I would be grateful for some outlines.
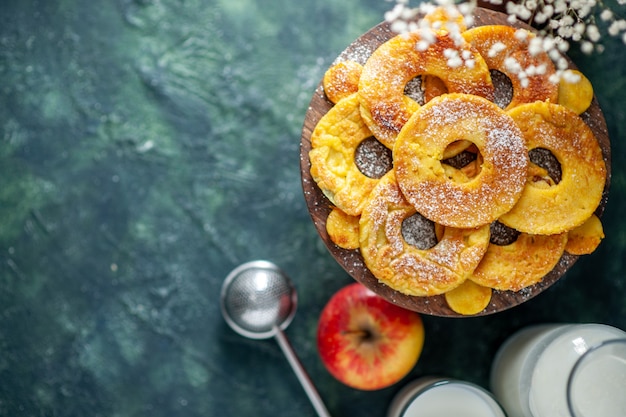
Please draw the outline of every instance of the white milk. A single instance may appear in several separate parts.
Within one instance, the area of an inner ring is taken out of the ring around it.
[[[605,343],[602,347],[590,353],[588,358],[583,359],[579,364],[572,382],[570,390],[573,408],[576,416],[626,416],[626,343]]]
[[[473,388],[460,384],[451,383],[434,387],[427,390],[413,400],[402,416],[405,417],[450,417],[454,416],[473,417],[504,417],[504,413],[494,407],[493,400],[485,394]]]
[[[389,417],[452,417],[456,416],[469,417],[506,417],[501,408],[490,394],[478,386],[461,381],[449,380],[431,380],[427,382],[414,384],[399,394],[392,405]]]
[[[571,417],[567,404],[567,386],[570,372],[580,357],[592,347],[610,339],[626,338],[626,332],[609,326],[596,324],[584,325],[547,325],[530,327],[519,332],[502,346],[495,359],[491,376],[491,389],[510,417]],[[626,390],[626,362],[624,362],[624,344],[621,344],[622,352],[602,356],[590,354],[587,366],[581,366],[579,374],[582,378],[576,378],[573,388],[573,399],[579,406],[580,411],[592,409],[595,417],[613,417],[626,415]],[[600,414],[601,406],[615,407]]]

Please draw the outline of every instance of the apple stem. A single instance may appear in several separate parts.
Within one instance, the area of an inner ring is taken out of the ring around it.
[[[361,342],[369,341],[369,340],[373,339],[373,334],[374,333],[369,330],[363,329],[359,329],[355,330],[346,330],[342,331],[342,335],[347,335],[354,336],[359,338]]]

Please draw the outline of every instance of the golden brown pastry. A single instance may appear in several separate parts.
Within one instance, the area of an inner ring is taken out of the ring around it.
[[[333,64],[324,74],[322,83],[324,91],[327,97],[332,103],[336,103],[345,98],[358,91],[358,86],[360,77],[362,70],[362,65],[354,61],[348,60]]]
[[[553,269],[563,254],[567,238],[567,232],[555,235],[532,235],[520,233],[515,241],[507,245],[490,244],[483,258],[469,279],[483,286],[499,290],[517,291],[541,281],[543,277]]]
[[[457,313],[463,315],[472,315],[477,314],[484,310],[488,305],[491,299],[493,292],[491,288],[482,286],[468,279],[456,288],[445,293],[444,296],[447,303],[450,308]]]
[[[334,207],[329,214],[326,220],[326,230],[332,242],[338,246],[345,249],[356,249],[360,246],[359,239],[359,217],[349,215],[336,207]]]
[[[511,117],[493,103],[478,96],[463,94],[448,94],[436,98],[420,108],[403,128],[397,139],[393,150],[394,168],[399,185],[407,200],[423,215],[434,222],[453,227],[468,228],[489,224],[514,206],[522,193],[527,176],[528,158],[524,137]],[[468,140],[477,146],[483,162],[479,173],[470,181],[458,182],[448,177],[442,162],[443,154],[448,145],[462,139]]]
[[[379,180],[368,177],[361,172],[355,162],[355,152],[358,145],[364,140],[373,136],[360,116],[358,95],[354,94],[341,100],[322,117],[316,126],[311,136],[311,149],[309,156],[311,163],[311,175],[321,190],[332,203],[347,214],[355,216],[359,215],[366,198]]]
[[[493,87],[488,69],[482,57],[467,42],[459,45],[445,32],[434,32],[428,29],[396,36],[384,43],[374,51],[364,65],[359,84],[359,95],[363,118],[370,129],[379,140],[391,149],[396,137],[413,112],[420,106],[405,95],[404,91],[408,82],[418,76],[430,75],[436,77],[442,81],[447,91],[451,93],[460,92],[493,99]],[[453,68],[450,64],[450,60],[453,55],[463,62],[457,67]],[[422,51],[420,44],[433,37],[437,40]]]
[[[390,171],[380,181],[370,196],[363,210],[360,221],[360,249],[366,265],[376,278],[393,289],[408,295],[427,296],[442,294],[460,285],[469,276],[481,259],[489,243],[489,225],[472,229],[445,228],[441,240],[429,249],[420,249],[406,242],[402,233],[403,221],[416,213],[415,208],[405,200],[395,180],[394,172]]]
[[[323,89],[333,107],[319,122],[311,137],[311,176],[334,206],[324,224],[330,240],[343,249],[359,249],[367,267],[380,282],[405,295],[420,296],[444,295],[450,309],[462,315],[478,314],[488,306],[493,291],[519,291],[541,281],[557,264],[565,251],[576,256],[593,252],[604,237],[601,221],[594,213],[601,199],[606,179],[606,168],[598,142],[579,116],[593,101],[593,88],[586,77],[574,69],[559,84],[550,81],[556,70],[546,53],[530,53],[528,46],[534,34],[506,26],[482,26],[467,30],[462,16],[451,16],[446,8],[437,8],[422,19],[419,31],[397,36],[381,44],[363,65],[350,60],[334,63],[324,74]],[[501,223],[515,229],[515,240],[490,234],[490,225]],[[495,92],[492,80],[509,78],[514,89],[502,92],[503,81],[498,81]],[[375,163],[383,154],[387,161],[380,166]],[[553,153],[552,164],[540,159]]]
[[[593,253],[605,237],[602,224],[599,218],[594,214],[580,226],[573,229],[568,232],[568,240],[565,249],[568,253],[575,255],[584,255]]]
[[[529,150],[540,148],[549,150],[561,164],[562,178],[558,183],[550,187],[536,186],[533,178],[529,178],[518,202],[510,211],[498,218],[504,224],[519,231],[531,234],[558,234],[572,229],[584,223],[594,212],[601,201],[606,179],[606,169],[601,148],[589,127],[572,111],[560,105],[542,102],[521,105],[508,111],[523,133]]]
[[[581,114],[587,110],[591,104],[594,94],[593,86],[587,77],[578,70],[568,70],[567,75],[561,78],[558,87],[558,104],[569,108],[577,114]]]
[[[510,109],[524,103],[531,103],[537,101],[549,101],[555,104],[558,98],[558,85],[550,81],[550,77],[554,75],[556,71],[554,65],[548,55],[543,51],[532,55],[529,51],[529,41],[536,36],[528,31],[524,31],[525,36],[521,40],[518,31],[524,30],[502,25],[487,25],[473,28],[462,33],[463,37],[480,53],[490,70],[496,70],[506,75],[511,81],[513,88],[512,99],[505,108]],[[529,68],[533,68],[532,74],[527,74]],[[523,78],[528,84],[524,84]]]

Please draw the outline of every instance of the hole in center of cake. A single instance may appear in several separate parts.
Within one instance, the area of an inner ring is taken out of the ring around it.
[[[513,243],[519,238],[520,232],[501,223],[495,220],[490,226],[490,243],[501,246],[509,245]]]
[[[543,148],[535,148],[529,151],[529,157],[531,164],[530,170],[530,175],[532,175],[532,182],[534,186],[544,188],[556,185],[561,181],[562,175],[561,165],[557,158],[550,150]]]
[[[369,137],[362,141],[357,147],[355,151],[355,163],[360,172],[367,177],[375,179],[379,179],[392,169],[393,165],[392,155],[392,151],[381,143],[374,137]]]
[[[417,76],[411,80],[407,83],[404,90],[404,94],[412,99],[419,104],[422,105],[425,103],[424,98],[424,93],[422,89],[422,81],[421,76]]]
[[[476,145],[466,140],[458,140],[449,144],[444,151],[444,159],[441,161],[446,174],[452,181],[461,183],[469,181],[477,176],[481,172],[482,156]]]
[[[509,77],[503,73],[497,70],[492,69],[490,72],[492,83],[494,87],[494,103],[503,109],[507,107],[512,100],[513,94],[513,86],[511,81]]]
[[[435,223],[421,215],[420,213],[416,213],[403,220],[401,228],[402,236],[407,243],[422,250],[426,250],[435,246],[438,241],[435,229]]]
[[[441,79],[433,75],[424,74],[416,77],[411,80],[405,85],[404,94],[416,101],[419,105],[423,105],[435,97],[448,92],[447,88]]]

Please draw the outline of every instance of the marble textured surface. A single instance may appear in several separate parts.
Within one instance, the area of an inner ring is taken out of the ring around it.
[[[312,226],[300,188],[298,151],[302,120],[311,96],[328,65],[356,37],[378,23],[391,4],[382,0],[297,2],[285,0],[118,0],[94,3],[86,0],[3,0],[0,13],[0,416],[314,416],[313,410],[275,342],[246,340],[229,329],[220,317],[218,295],[223,278],[238,264],[255,259],[268,259],[280,265],[292,278],[299,294],[299,309],[287,334],[333,415],[382,416],[400,386],[418,376],[436,374],[465,379],[486,386],[490,363],[499,344],[516,329],[535,322],[602,322],[626,328],[626,144],[624,46],[608,38],[606,53],[589,59],[573,50],[572,57],[593,82],[613,140],[613,186],[604,218],[607,237],[597,252],[580,260],[556,285],[524,305],[497,315],[473,319],[445,319],[425,316],[426,342],[419,364],[402,383],[379,392],[360,392],[341,385],[324,370],[315,348],[317,317],[331,294],[352,280],[329,255]]]

